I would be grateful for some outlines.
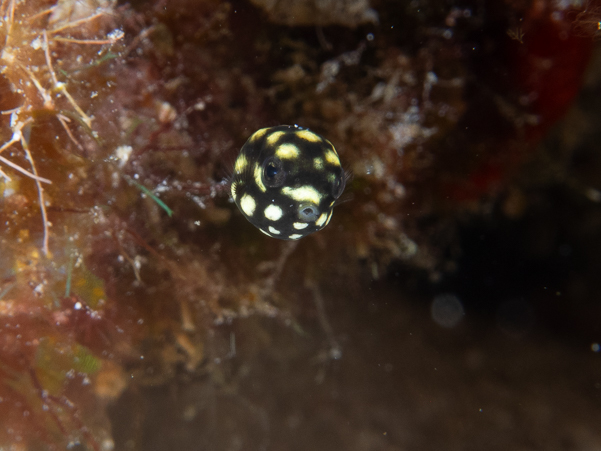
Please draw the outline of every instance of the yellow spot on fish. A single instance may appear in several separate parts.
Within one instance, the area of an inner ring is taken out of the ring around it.
[[[300,230],[304,229],[310,225],[307,223],[303,223],[295,222],[294,224],[293,222],[293,227],[298,230]]]
[[[298,147],[295,145],[290,143],[286,143],[279,146],[276,150],[275,155],[282,159],[292,159],[297,158],[300,152]]]
[[[271,232],[273,234],[279,235],[281,232],[273,227],[271,226],[268,227],[269,232]]]
[[[243,212],[244,213],[248,216],[253,216],[254,212],[256,208],[256,202],[254,198],[247,194],[246,194],[244,195],[243,195],[240,201],[240,207]]]
[[[263,128],[254,133],[251,137],[251,141],[255,141],[259,139],[265,135],[269,128]]]
[[[339,158],[335,152],[331,150],[327,150],[325,153],[325,160],[329,163],[336,166],[340,166],[340,162]]]
[[[304,235],[298,234],[293,234],[288,237],[288,238],[292,240],[296,240],[302,237]]]
[[[286,133],[282,131],[278,131],[269,135],[266,140],[268,145],[271,146],[275,145],[275,144],[279,139],[281,136],[285,134]]]
[[[240,154],[235,163],[235,172],[239,174],[241,174],[247,166],[248,162],[244,154]]]
[[[257,186],[262,192],[266,192],[266,188],[263,182],[262,177],[262,170],[259,164],[255,164],[254,173],[254,179]]]
[[[321,227],[322,227],[328,218],[328,214],[326,213],[322,213],[315,223],[316,226]]]
[[[237,182],[233,182],[230,187],[232,198],[236,199],[236,190],[238,186],[238,184]]]
[[[275,221],[279,220],[283,215],[283,211],[282,210],[279,206],[272,204],[265,208],[264,213],[265,217],[270,220]]]
[[[286,187],[282,188],[281,193],[289,197],[298,202],[310,202],[318,206],[321,200],[321,196],[317,190],[314,187],[307,185],[296,188]]]
[[[319,142],[322,140],[319,136],[312,132],[308,130],[302,130],[296,132],[296,136],[311,142]]]
[[[324,227],[328,225],[332,216],[333,212],[331,209],[327,217],[327,219],[324,225]]]
[[[320,170],[320,171],[324,169],[324,161],[322,158],[318,157],[317,157],[313,159],[313,165],[316,170]]]

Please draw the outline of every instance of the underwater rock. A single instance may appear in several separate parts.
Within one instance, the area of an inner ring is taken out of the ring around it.
[[[314,25],[321,26],[338,25],[350,27],[355,27],[361,24],[378,22],[378,13],[370,7],[368,0],[288,0],[284,1],[272,0],[250,0],[254,5],[264,10],[271,22],[291,26],[307,26]]]

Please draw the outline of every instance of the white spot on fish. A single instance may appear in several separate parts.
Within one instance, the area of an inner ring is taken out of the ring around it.
[[[244,195],[243,195],[240,201],[240,207],[243,212],[244,213],[248,216],[253,216],[254,212],[256,208],[256,202],[254,198],[247,194],[246,194]]]
[[[282,210],[279,206],[272,204],[269,205],[269,206],[265,208],[264,214],[266,218],[270,220],[275,221],[279,220],[283,215],[283,211]]]

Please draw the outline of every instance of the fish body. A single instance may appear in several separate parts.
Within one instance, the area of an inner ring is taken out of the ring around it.
[[[313,132],[296,126],[284,125],[257,130],[247,141],[241,149],[234,165],[234,171],[231,181],[231,196],[244,216],[263,233],[271,237],[286,240],[296,240],[322,229],[330,222],[335,202],[343,192],[347,177],[334,147],[328,140]]]

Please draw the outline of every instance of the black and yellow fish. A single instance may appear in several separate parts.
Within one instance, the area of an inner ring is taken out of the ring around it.
[[[231,194],[236,204],[245,217],[262,232],[271,237],[287,240],[296,240],[324,228],[330,221],[335,203],[344,190],[347,176],[341,165],[339,157],[333,145],[326,139],[311,131],[294,126],[286,125],[260,129],[251,136],[241,149],[235,163],[231,183]]]

